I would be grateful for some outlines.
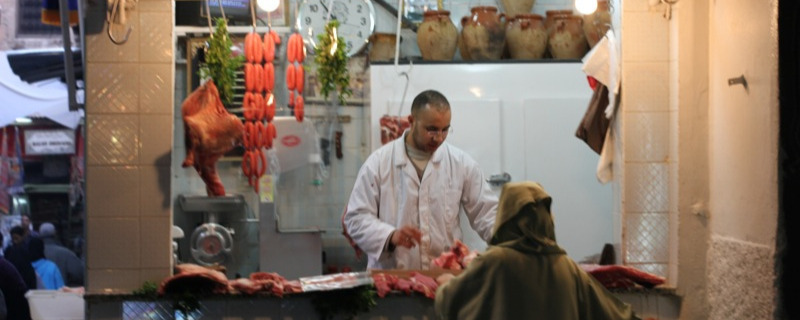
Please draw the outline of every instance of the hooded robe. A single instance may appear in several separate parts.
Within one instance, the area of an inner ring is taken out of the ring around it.
[[[579,319],[637,319],[631,307],[614,296],[592,277],[580,268],[555,241],[554,224],[550,210],[551,198],[538,183],[529,182],[507,183],[501,193],[496,221],[489,249],[483,254],[474,259],[464,272],[438,288],[435,300],[435,310],[438,317],[445,319],[558,319],[562,320]]]

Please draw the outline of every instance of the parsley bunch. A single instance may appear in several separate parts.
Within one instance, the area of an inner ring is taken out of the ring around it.
[[[346,45],[343,38],[336,36],[335,30],[339,25],[338,20],[330,20],[325,28],[325,33],[318,35],[319,42],[316,47],[316,54],[314,60],[317,65],[317,77],[320,82],[320,92],[326,101],[332,92],[338,92],[338,98],[340,105],[346,105],[346,99],[352,95],[352,91],[350,88],[350,76],[347,69],[348,58],[346,52]]]
[[[233,101],[233,86],[235,82],[235,72],[240,69],[244,60],[242,56],[232,57],[232,52],[231,48],[233,44],[228,34],[226,20],[222,18],[216,18],[216,29],[209,41],[209,45],[205,57],[205,65],[200,67],[200,77],[204,79],[211,77],[218,89],[222,102],[226,105],[230,105]]]

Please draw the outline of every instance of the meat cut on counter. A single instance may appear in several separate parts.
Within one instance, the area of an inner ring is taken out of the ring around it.
[[[403,292],[407,295],[417,292],[430,299],[434,299],[438,285],[435,279],[429,276],[416,271],[411,271],[406,274],[400,275],[396,275],[386,271],[375,270],[372,274],[373,281],[379,297],[384,297],[388,294],[393,291]]]
[[[264,293],[282,298],[284,294],[303,292],[299,280],[288,280],[276,273],[262,272],[255,272],[250,274],[249,278],[228,279],[222,272],[198,265],[186,263],[175,266],[176,274],[162,281],[158,291],[159,295],[172,294],[181,294],[187,292],[203,294],[251,294]]]
[[[241,143],[243,135],[243,124],[237,117],[226,110],[220,99],[218,90],[212,79],[199,87],[186,98],[182,105],[182,115],[184,123],[185,137],[187,154],[182,166],[186,167],[193,166],[206,184],[206,191],[209,196],[220,196],[225,195],[225,190],[216,170],[216,162],[226,153],[233,149],[236,145]]]

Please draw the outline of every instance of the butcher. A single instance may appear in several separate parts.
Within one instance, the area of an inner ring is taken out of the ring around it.
[[[444,95],[434,90],[428,90],[418,94],[412,102],[411,113],[408,117],[409,127],[402,136],[384,145],[370,155],[359,171],[343,217],[343,224],[345,231],[356,245],[367,254],[369,269],[429,269],[433,260],[462,238],[459,211],[464,210],[471,226],[483,240],[488,242],[494,225],[498,198],[486,181],[476,161],[463,151],[444,141],[452,131],[450,104]]]

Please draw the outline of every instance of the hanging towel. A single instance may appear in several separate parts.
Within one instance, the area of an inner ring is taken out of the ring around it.
[[[61,27],[60,9],[59,0],[42,0],[42,13],[41,20],[44,24],[57,26]],[[77,25],[79,21],[78,12],[78,0],[68,0],[69,18],[69,25],[73,26]]]
[[[592,150],[599,154],[603,148],[605,138],[609,125],[609,119],[605,117],[605,110],[608,103],[608,88],[602,84],[598,84],[595,88],[594,93],[591,99],[587,110],[576,131],[576,136],[588,144]]]

